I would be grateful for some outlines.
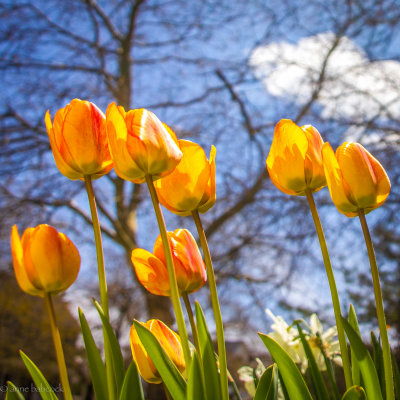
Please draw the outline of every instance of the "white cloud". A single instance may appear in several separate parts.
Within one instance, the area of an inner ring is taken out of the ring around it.
[[[326,118],[345,118],[354,121],[362,121],[378,116],[382,119],[390,117],[400,117],[400,63],[392,60],[370,61],[363,50],[349,38],[342,37],[338,45],[330,54],[326,65],[324,83],[317,100],[322,109],[322,116]],[[300,39],[297,44],[285,43],[273,43],[256,48],[251,55],[249,63],[258,79],[262,80],[268,92],[277,97],[285,97],[300,104],[306,104],[310,99],[319,79],[323,64],[329,53],[336,38],[332,32],[326,32],[318,35]]]

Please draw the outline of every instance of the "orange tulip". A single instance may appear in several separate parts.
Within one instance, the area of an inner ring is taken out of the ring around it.
[[[205,153],[201,146],[189,141],[183,140],[179,140],[179,145],[182,152],[183,156],[181,161],[171,174],[166,177],[155,182],[155,186],[160,203],[172,212],[178,215],[185,216],[190,215],[194,210],[204,213],[214,205],[216,200],[215,169],[215,158],[216,150],[214,146],[211,147],[210,158],[208,161]]]
[[[329,143],[324,143],[322,151],[325,171],[329,189],[333,202],[339,211],[349,217],[357,216],[360,210],[364,210],[365,215],[369,212],[383,204],[389,194],[391,186],[389,179],[382,165],[361,145],[357,143],[345,142],[337,149],[335,154]]]
[[[166,125],[161,122],[153,113],[145,109],[136,109],[126,112],[122,106],[118,106],[112,102],[108,107],[106,112],[107,128],[110,150],[114,161],[114,165],[117,175],[124,179],[129,180],[135,183],[141,183],[145,181],[145,176],[150,175],[155,180],[172,172],[182,158],[182,153],[179,147],[175,133]]]
[[[43,297],[47,293],[55,294],[65,290],[76,280],[80,267],[80,256],[78,251],[72,242],[67,236],[48,225],[39,225],[35,228],[30,227],[26,229],[21,239],[16,225],[13,226],[11,234],[11,246],[14,270],[18,283],[22,290],[29,294]]]
[[[176,366],[181,373],[185,370],[185,364],[181,342],[179,336],[163,323],[160,320],[152,319],[143,324],[157,339],[164,350]],[[141,342],[137,333],[134,325],[132,325],[130,333],[130,341],[133,358],[138,368],[140,374],[144,380],[150,383],[161,383],[162,380],[157,370]]]
[[[189,293],[193,292],[201,288],[206,283],[206,268],[195,240],[189,231],[185,229],[178,229],[173,232],[168,232],[177,282],[180,294]],[[165,257],[162,242],[161,236],[158,236],[153,249],[153,254],[143,249],[133,249],[131,259],[139,281],[148,291],[156,295],[166,296],[170,296],[170,288]]]
[[[317,129],[310,125],[300,127],[290,120],[286,119],[282,119],[276,126],[270,152],[266,161],[269,174],[272,181],[276,187],[286,194],[295,195],[305,195],[306,191],[316,192],[327,184],[325,177],[321,153],[323,141]]]
[[[86,176],[91,176],[94,180],[108,173],[112,168],[112,161],[109,151],[106,133],[105,115],[91,102],[74,99],[66,107],[59,109],[55,115],[53,125],[52,123],[49,111],[46,112],[45,121],[51,147],[56,164],[61,173],[71,180],[82,179]]]

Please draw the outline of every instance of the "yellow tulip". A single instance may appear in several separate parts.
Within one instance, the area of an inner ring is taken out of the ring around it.
[[[48,225],[43,224],[33,228],[31,227],[26,229],[21,239],[16,225],[13,226],[11,234],[11,246],[14,270],[17,281],[22,290],[29,294],[43,297],[47,293],[55,294],[65,290],[76,280],[80,267],[80,256],[78,251],[72,242],[67,236]]]
[[[185,370],[185,363],[180,339],[178,335],[162,322],[160,320],[152,319],[143,324],[157,339],[160,344],[169,357],[181,373]],[[157,370],[140,340],[134,325],[132,325],[130,333],[130,341],[133,358],[138,368],[140,374],[144,380],[150,383],[161,383],[162,380]]]
[[[300,127],[290,120],[286,119],[282,119],[276,126],[270,152],[266,161],[269,174],[271,179],[275,186],[283,192],[290,195],[305,195],[306,191],[316,192],[326,185],[326,181],[324,171],[321,152],[323,141],[317,129],[310,125]]]
[[[361,209],[366,214],[384,203],[390,192],[391,185],[388,177],[382,165],[360,144],[351,142],[345,142],[337,149],[335,154],[329,143],[324,143],[322,151],[325,171],[329,189],[333,202],[339,211],[349,217],[356,217]]]
[[[106,112],[107,128],[110,150],[114,161],[114,165],[117,175],[124,179],[137,183],[141,183],[145,181],[145,176],[150,175],[155,180],[172,172],[182,158],[182,153],[179,147],[175,133],[166,125],[161,122],[153,113],[145,109],[136,109],[126,112],[122,106],[118,106],[112,102],[108,107]]]
[[[178,287],[180,294],[191,293],[201,288],[206,283],[206,268],[195,240],[189,231],[185,229],[178,229],[173,232],[168,232],[168,237],[171,245],[172,255]],[[162,236],[158,236],[153,249],[153,254],[143,249],[133,249],[131,259],[138,279],[147,290],[155,295],[170,296],[170,288],[165,257],[161,237]]]
[[[82,179],[86,176],[91,176],[92,179],[96,179],[108,173],[113,167],[108,145],[106,130],[105,116],[97,106],[90,102],[77,99],[73,99],[66,107],[58,110],[52,123],[49,111],[46,112],[45,121],[51,147],[56,164],[61,173],[71,180]]]
[[[171,174],[155,182],[155,186],[160,203],[169,210],[177,215],[186,216],[197,210],[203,214],[214,205],[216,200],[215,169],[215,158],[216,150],[214,146],[211,147],[210,157],[209,161],[202,147],[195,143],[184,140],[179,140],[179,145],[182,152],[183,156],[181,161]]]

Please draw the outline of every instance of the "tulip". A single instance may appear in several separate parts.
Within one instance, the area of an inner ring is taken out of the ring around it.
[[[317,129],[310,125],[300,127],[290,120],[286,119],[282,119],[276,126],[270,152],[266,161],[269,174],[272,181],[276,187],[286,194],[295,195],[305,195],[307,191],[315,192],[326,186],[326,182],[321,153],[323,141]]]
[[[178,335],[162,322],[160,320],[152,319],[143,324],[156,338],[166,353],[181,373],[185,370],[185,363],[180,339]],[[162,380],[157,370],[140,340],[134,325],[132,325],[130,332],[130,341],[133,358],[138,368],[140,374],[144,380],[150,383],[161,383]]]
[[[189,231],[185,229],[178,229],[173,232],[168,232],[168,238],[171,246],[173,261],[177,282],[178,288],[180,295],[191,293],[201,288],[206,283],[206,272],[204,263],[195,240]],[[139,281],[148,291],[156,295],[167,296],[171,295],[165,256],[162,244],[161,236],[158,236],[153,249],[153,254],[143,249],[133,249],[131,259]]]
[[[108,107],[106,112],[107,128],[110,149],[117,175],[124,179],[137,183],[144,183],[146,175],[152,176],[153,181],[172,172],[182,158],[182,153],[179,148],[178,141],[175,134],[168,126],[164,124],[151,112],[145,109],[136,109],[126,112],[122,106],[118,106],[112,102]]]
[[[72,242],[67,236],[48,225],[39,225],[35,228],[30,227],[26,229],[21,239],[16,225],[13,226],[11,234],[11,246],[14,270],[18,283],[22,290],[29,294],[43,297],[47,294],[55,294],[65,290],[76,280],[80,267],[80,256],[78,251]]]
[[[91,176],[92,179],[96,179],[108,173],[113,167],[107,140],[105,116],[97,106],[90,102],[77,99],[73,99],[66,107],[59,109],[55,115],[53,124],[48,110],[45,116],[46,126],[54,158],[57,166],[61,173],[71,180],[82,179],[86,176]]]
[[[342,213],[349,217],[356,217],[361,209],[366,214],[383,204],[389,194],[391,185],[388,177],[382,165],[360,144],[351,142],[346,142],[337,148],[336,155],[328,142],[324,143],[322,151],[325,171],[329,189],[332,199],[337,209]]]
[[[216,200],[215,169],[215,156],[216,150],[214,146],[211,147],[210,157],[209,161],[202,147],[195,143],[184,140],[179,140],[179,145],[182,152],[183,156],[181,161],[171,174],[166,177],[155,182],[155,186],[160,203],[169,210],[177,215],[186,216],[197,210],[203,214],[214,205]]]

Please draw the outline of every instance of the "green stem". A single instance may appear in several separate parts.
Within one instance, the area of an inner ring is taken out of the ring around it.
[[[64,399],[69,400],[73,400],[71,392],[65,360],[59,331],[57,326],[55,314],[51,294],[46,292],[45,297],[46,306],[49,316],[51,329],[53,341],[55,349],[61,383],[63,388],[64,395]]]
[[[388,336],[381,289],[378,268],[374,250],[370,234],[365,215],[363,210],[359,210],[359,216],[365,240],[369,258],[372,277],[375,297],[377,315],[381,338],[383,355],[384,370],[386,393],[386,400],[394,400],[394,394],[393,377],[390,346]]]
[[[166,227],[156,191],[154,187],[152,176],[146,175],[146,181],[151,197],[162,240],[167,267],[171,294],[171,299],[173,306],[181,340],[187,372],[189,369],[191,360],[188,337],[181,305],[179,295],[175,271],[173,263],[172,255]]]
[[[191,327],[194,344],[200,361],[200,365],[202,365],[201,358],[201,352],[199,338],[196,324],[195,323],[194,317],[190,303],[189,298],[187,293],[182,294],[182,295],[190,323]]]
[[[198,210],[192,212],[192,215],[195,222],[204,256],[210,292],[211,302],[213,310],[216,327],[218,349],[220,368],[220,376],[222,395],[222,400],[228,400],[229,398],[228,384],[227,367],[225,343],[224,336],[223,323],[219,303],[216,284],[212,262],[207,240],[204,232]]]
[[[96,250],[98,268],[99,286],[102,310],[108,319],[109,317],[108,297],[103,251],[101,234],[101,230],[98,217],[96,203],[92,183],[91,176],[85,176],[85,183],[91,214]],[[112,354],[109,342],[104,327],[103,328],[104,347],[105,353],[106,369],[108,389],[108,398],[111,400],[115,400],[115,388],[114,377],[112,369]]]
[[[328,279],[331,295],[335,317],[342,360],[345,379],[347,390],[352,386],[352,377],[348,349],[344,330],[341,318],[341,310],[339,298],[332,268],[329,255],[323,230],[316,206],[311,191],[307,191],[306,195],[313,219],[318,237],[326,272]]]

